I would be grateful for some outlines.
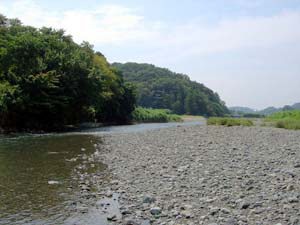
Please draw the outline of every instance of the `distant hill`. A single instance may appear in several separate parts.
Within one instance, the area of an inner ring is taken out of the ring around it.
[[[290,110],[299,109],[300,109],[300,103],[296,103],[292,105],[285,105],[285,106],[280,108],[272,107],[268,107],[262,110],[257,110],[246,107],[237,106],[233,107],[229,107],[229,111],[230,110],[232,114],[239,114],[239,115],[252,113],[254,114],[269,115],[277,112]]]
[[[300,109],[300,103],[296,103],[292,105],[292,108],[296,109]]]
[[[229,110],[234,112],[247,113],[256,113],[256,112],[255,110],[248,107],[243,107],[236,106],[232,107],[229,107]]]
[[[190,80],[190,79],[187,75],[176,73],[164,68],[160,68],[150,64],[127,63],[123,64],[119,63],[115,63],[111,65],[122,73],[125,81],[132,83],[137,87],[137,102],[139,106],[155,108],[162,108],[169,109],[178,114],[206,115],[207,116],[221,116],[229,113],[229,111],[217,93],[216,93],[202,84]]]

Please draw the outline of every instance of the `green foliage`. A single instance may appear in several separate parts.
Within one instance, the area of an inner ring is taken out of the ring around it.
[[[116,63],[112,65],[123,73],[125,81],[133,83],[137,88],[137,104],[143,107],[150,108],[158,108],[156,109],[164,108],[169,109],[178,114],[202,115],[207,116],[222,116],[230,112],[226,109],[225,103],[220,100],[218,94],[209,89],[202,84],[190,80],[188,76],[181,74],[174,73],[167,69],[161,68],[148,64],[127,63],[125,64]]]
[[[274,126],[278,128],[283,128],[287,129],[296,130],[300,129],[300,110],[292,110],[288,111],[284,111],[275,113],[271,115],[266,118],[265,122],[268,122]]]
[[[274,120],[289,119],[300,120],[300,110],[292,110],[288,111],[284,111],[275,113],[271,115],[266,118],[268,120]]]
[[[262,118],[265,116],[261,114],[251,113],[247,113],[242,115],[244,118]]]
[[[300,120],[290,119],[284,119],[276,121],[275,125],[277,128],[281,128],[293,130],[300,130]]]
[[[125,84],[121,74],[112,68],[101,53],[95,53],[91,45],[85,41],[80,45],[76,44],[70,36],[65,35],[63,30],[56,30],[49,28],[36,29],[28,26],[23,26],[18,19],[8,19],[0,14],[0,117],[0,127],[8,129],[36,129],[49,130],[60,129],[69,124],[76,124],[89,121],[110,122],[117,122],[121,123],[129,121],[135,105],[134,89],[130,86]]]
[[[172,114],[170,110],[166,109],[155,109],[138,107],[132,112],[133,120],[136,122],[181,122],[182,120],[180,116],[175,114]]]
[[[253,122],[251,120],[243,119],[234,118],[220,117],[209,117],[207,121],[207,125],[214,125],[229,126],[227,127],[234,126],[253,126]]]

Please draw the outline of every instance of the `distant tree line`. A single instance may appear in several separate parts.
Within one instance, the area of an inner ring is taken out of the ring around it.
[[[229,112],[225,104],[220,98],[218,94],[201,84],[190,80],[188,76],[172,72],[167,69],[156,67],[153,65],[148,64],[128,63],[124,64],[118,63],[114,63],[113,66],[120,70],[124,77],[125,81],[132,83],[137,86],[137,104],[140,106],[150,108],[156,108],[169,109],[178,114],[186,114],[210,116],[222,116],[229,113]]]
[[[13,129],[20,130],[24,129],[51,130],[62,129],[65,125],[91,121],[125,123],[131,119],[131,114],[135,106],[135,99],[134,90],[131,86],[124,83],[121,73],[111,67],[101,53],[94,52],[93,46],[84,41],[80,46],[74,42],[70,36],[66,35],[63,30],[55,30],[51,28],[45,28],[37,29],[29,26],[25,26],[17,19],[8,19],[0,14],[0,128],[5,129]]]

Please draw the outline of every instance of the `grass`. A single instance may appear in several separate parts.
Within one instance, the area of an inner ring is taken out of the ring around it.
[[[230,127],[231,126],[252,126],[254,125],[252,121],[248,119],[244,119],[225,117],[212,117],[207,119],[207,125],[213,125],[226,126]]]
[[[148,108],[138,107],[133,111],[132,115],[134,123],[135,122],[178,122],[182,122],[183,121],[181,117],[181,116],[174,114],[169,110],[167,109],[154,109]]]
[[[270,124],[278,128],[281,128],[293,130],[299,130],[300,128],[300,110],[292,110],[290,111],[284,111],[275,113],[269,116],[265,119],[265,122]]]

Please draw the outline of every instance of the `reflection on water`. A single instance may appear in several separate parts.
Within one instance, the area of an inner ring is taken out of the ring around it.
[[[0,224],[47,224],[45,217],[50,223],[62,221],[69,216],[66,210],[72,203],[72,195],[78,186],[72,183],[76,181],[72,178],[75,166],[81,163],[79,155],[88,154],[92,154],[95,150],[94,143],[99,143],[99,138],[94,136],[82,135],[49,135],[45,136],[27,136],[12,138],[4,138],[0,139]]]

